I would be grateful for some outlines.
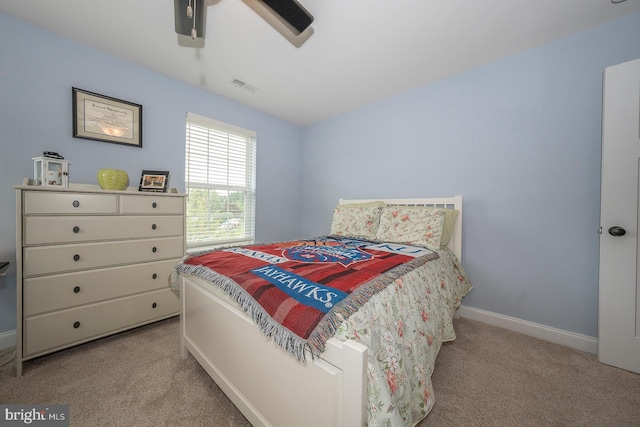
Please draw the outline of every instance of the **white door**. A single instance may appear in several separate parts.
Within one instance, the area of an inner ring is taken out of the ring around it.
[[[602,152],[601,202],[598,344],[598,360],[604,363],[640,373],[640,275],[638,270],[640,249],[639,229],[640,153],[640,59],[607,68],[604,73]]]

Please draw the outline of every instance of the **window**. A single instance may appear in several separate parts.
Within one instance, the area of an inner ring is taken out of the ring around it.
[[[186,183],[187,201],[186,236],[188,248],[202,248],[221,245],[250,243],[254,242],[255,206],[256,133],[191,113],[187,113],[186,136]]]

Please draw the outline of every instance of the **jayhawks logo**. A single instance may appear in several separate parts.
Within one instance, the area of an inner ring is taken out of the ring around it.
[[[355,263],[369,260],[373,258],[373,255],[360,249],[359,243],[365,244],[365,242],[348,242],[349,244],[333,240],[312,240],[310,241],[296,242],[298,245],[283,249],[282,255],[289,260],[310,263],[338,263],[345,267]]]

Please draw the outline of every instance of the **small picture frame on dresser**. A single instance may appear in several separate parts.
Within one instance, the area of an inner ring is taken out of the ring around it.
[[[139,187],[139,191],[144,192],[167,192],[169,177],[169,171],[159,171],[143,170],[141,176]]]

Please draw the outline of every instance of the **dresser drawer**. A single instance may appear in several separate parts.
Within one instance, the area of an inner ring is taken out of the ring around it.
[[[167,238],[75,244],[52,246],[27,247],[23,251],[23,277],[27,278],[33,276],[92,269],[96,268],[130,264],[168,259],[180,258],[184,256],[184,237],[171,237]]]
[[[23,228],[24,232],[24,244],[27,246],[57,243],[66,243],[83,242],[110,239],[129,239],[177,236],[182,236],[184,232],[184,216],[47,216],[30,216],[24,218]]]
[[[38,277],[24,280],[23,293],[23,312],[25,316],[31,316],[48,312],[140,293],[167,288],[169,275],[180,259],[169,260],[133,265]]]
[[[120,195],[120,206],[119,213],[124,215],[137,214],[143,214],[164,215],[168,214],[181,215],[184,213],[184,197],[159,196],[147,195],[148,196],[136,195]]]
[[[25,318],[24,323],[24,355],[29,357],[102,336],[175,314],[179,313],[180,307],[179,298],[168,288],[163,290],[155,291],[130,297],[80,307],[43,315]]]
[[[44,214],[77,214],[81,215],[92,214],[117,214],[117,195],[113,194],[93,194],[37,191],[27,191],[23,193],[23,215]]]

